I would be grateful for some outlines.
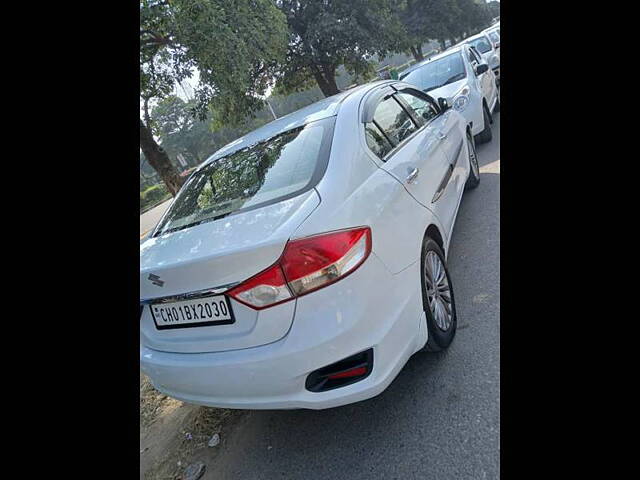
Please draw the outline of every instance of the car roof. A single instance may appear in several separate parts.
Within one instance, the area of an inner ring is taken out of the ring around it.
[[[452,54],[465,48],[465,44],[458,44],[442,52],[430,57],[411,66],[400,73],[401,79],[413,71],[414,71],[431,62]]]
[[[486,31],[483,31],[479,33],[466,38],[456,45],[459,45],[464,43],[468,43],[468,42],[484,36],[486,36]]]
[[[337,115],[341,103],[351,96],[361,96],[378,85],[394,82],[387,80],[382,80],[361,85],[320,100],[314,103],[272,121],[250,132],[219,149],[200,165],[199,169],[219,158],[284,132],[311,122]]]

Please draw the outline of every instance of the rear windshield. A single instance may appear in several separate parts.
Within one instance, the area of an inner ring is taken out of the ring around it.
[[[488,52],[492,50],[491,44],[489,43],[488,39],[484,36],[482,36],[468,42],[469,44],[473,46],[483,54]]]
[[[260,207],[296,196],[315,186],[324,172],[328,160],[334,122],[332,117],[301,126],[232,153],[216,160],[193,174],[182,188],[162,221],[158,226],[154,236],[183,229],[209,221],[216,220],[232,214]]]

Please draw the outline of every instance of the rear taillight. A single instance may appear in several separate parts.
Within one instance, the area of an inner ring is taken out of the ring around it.
[[[255,309],[263,309],[305,294],[331,284],[351,273],[365,261],[371,251],[371,232],[369,227],[361,227],[289,241],[279,261],[269,268],[229,291],[228,295]]]
[[[260,309],[280,303],[293,298],[292,294],[288,287],[281,268],[280,264],[276,264],[246,281],[228,292],[230,296],[243,303],[254,308]]]

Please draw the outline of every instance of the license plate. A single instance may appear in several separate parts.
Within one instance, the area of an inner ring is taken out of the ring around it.
[[[233,324],[235,321],[230,303],[224,295],[219,295],[177,302],[161,303],[153,304],[149,305],[156,328],[160,330],[167,329],[195,327],[203,326]]]

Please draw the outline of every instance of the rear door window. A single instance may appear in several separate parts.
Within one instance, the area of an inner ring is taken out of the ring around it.
[[[391,96],[381,102],[377,107],[373,118],[374,122],[386,136],[395,147],[417,130],[417,127],[405,109]]]
[[[438,111],[433,104],[416,91],[411,89],[405,89],[397,94],[400,98],[406,102],[409,108],[410,108],[415,112],[415,116],[420,126],[425,124],[438,115]]]
[[[365,135],[367,144],[374,154],[381,158],[387,155],[392,150],[393,146],[378,127],[378,126],[373,123],[369,123],[365,125]]]

